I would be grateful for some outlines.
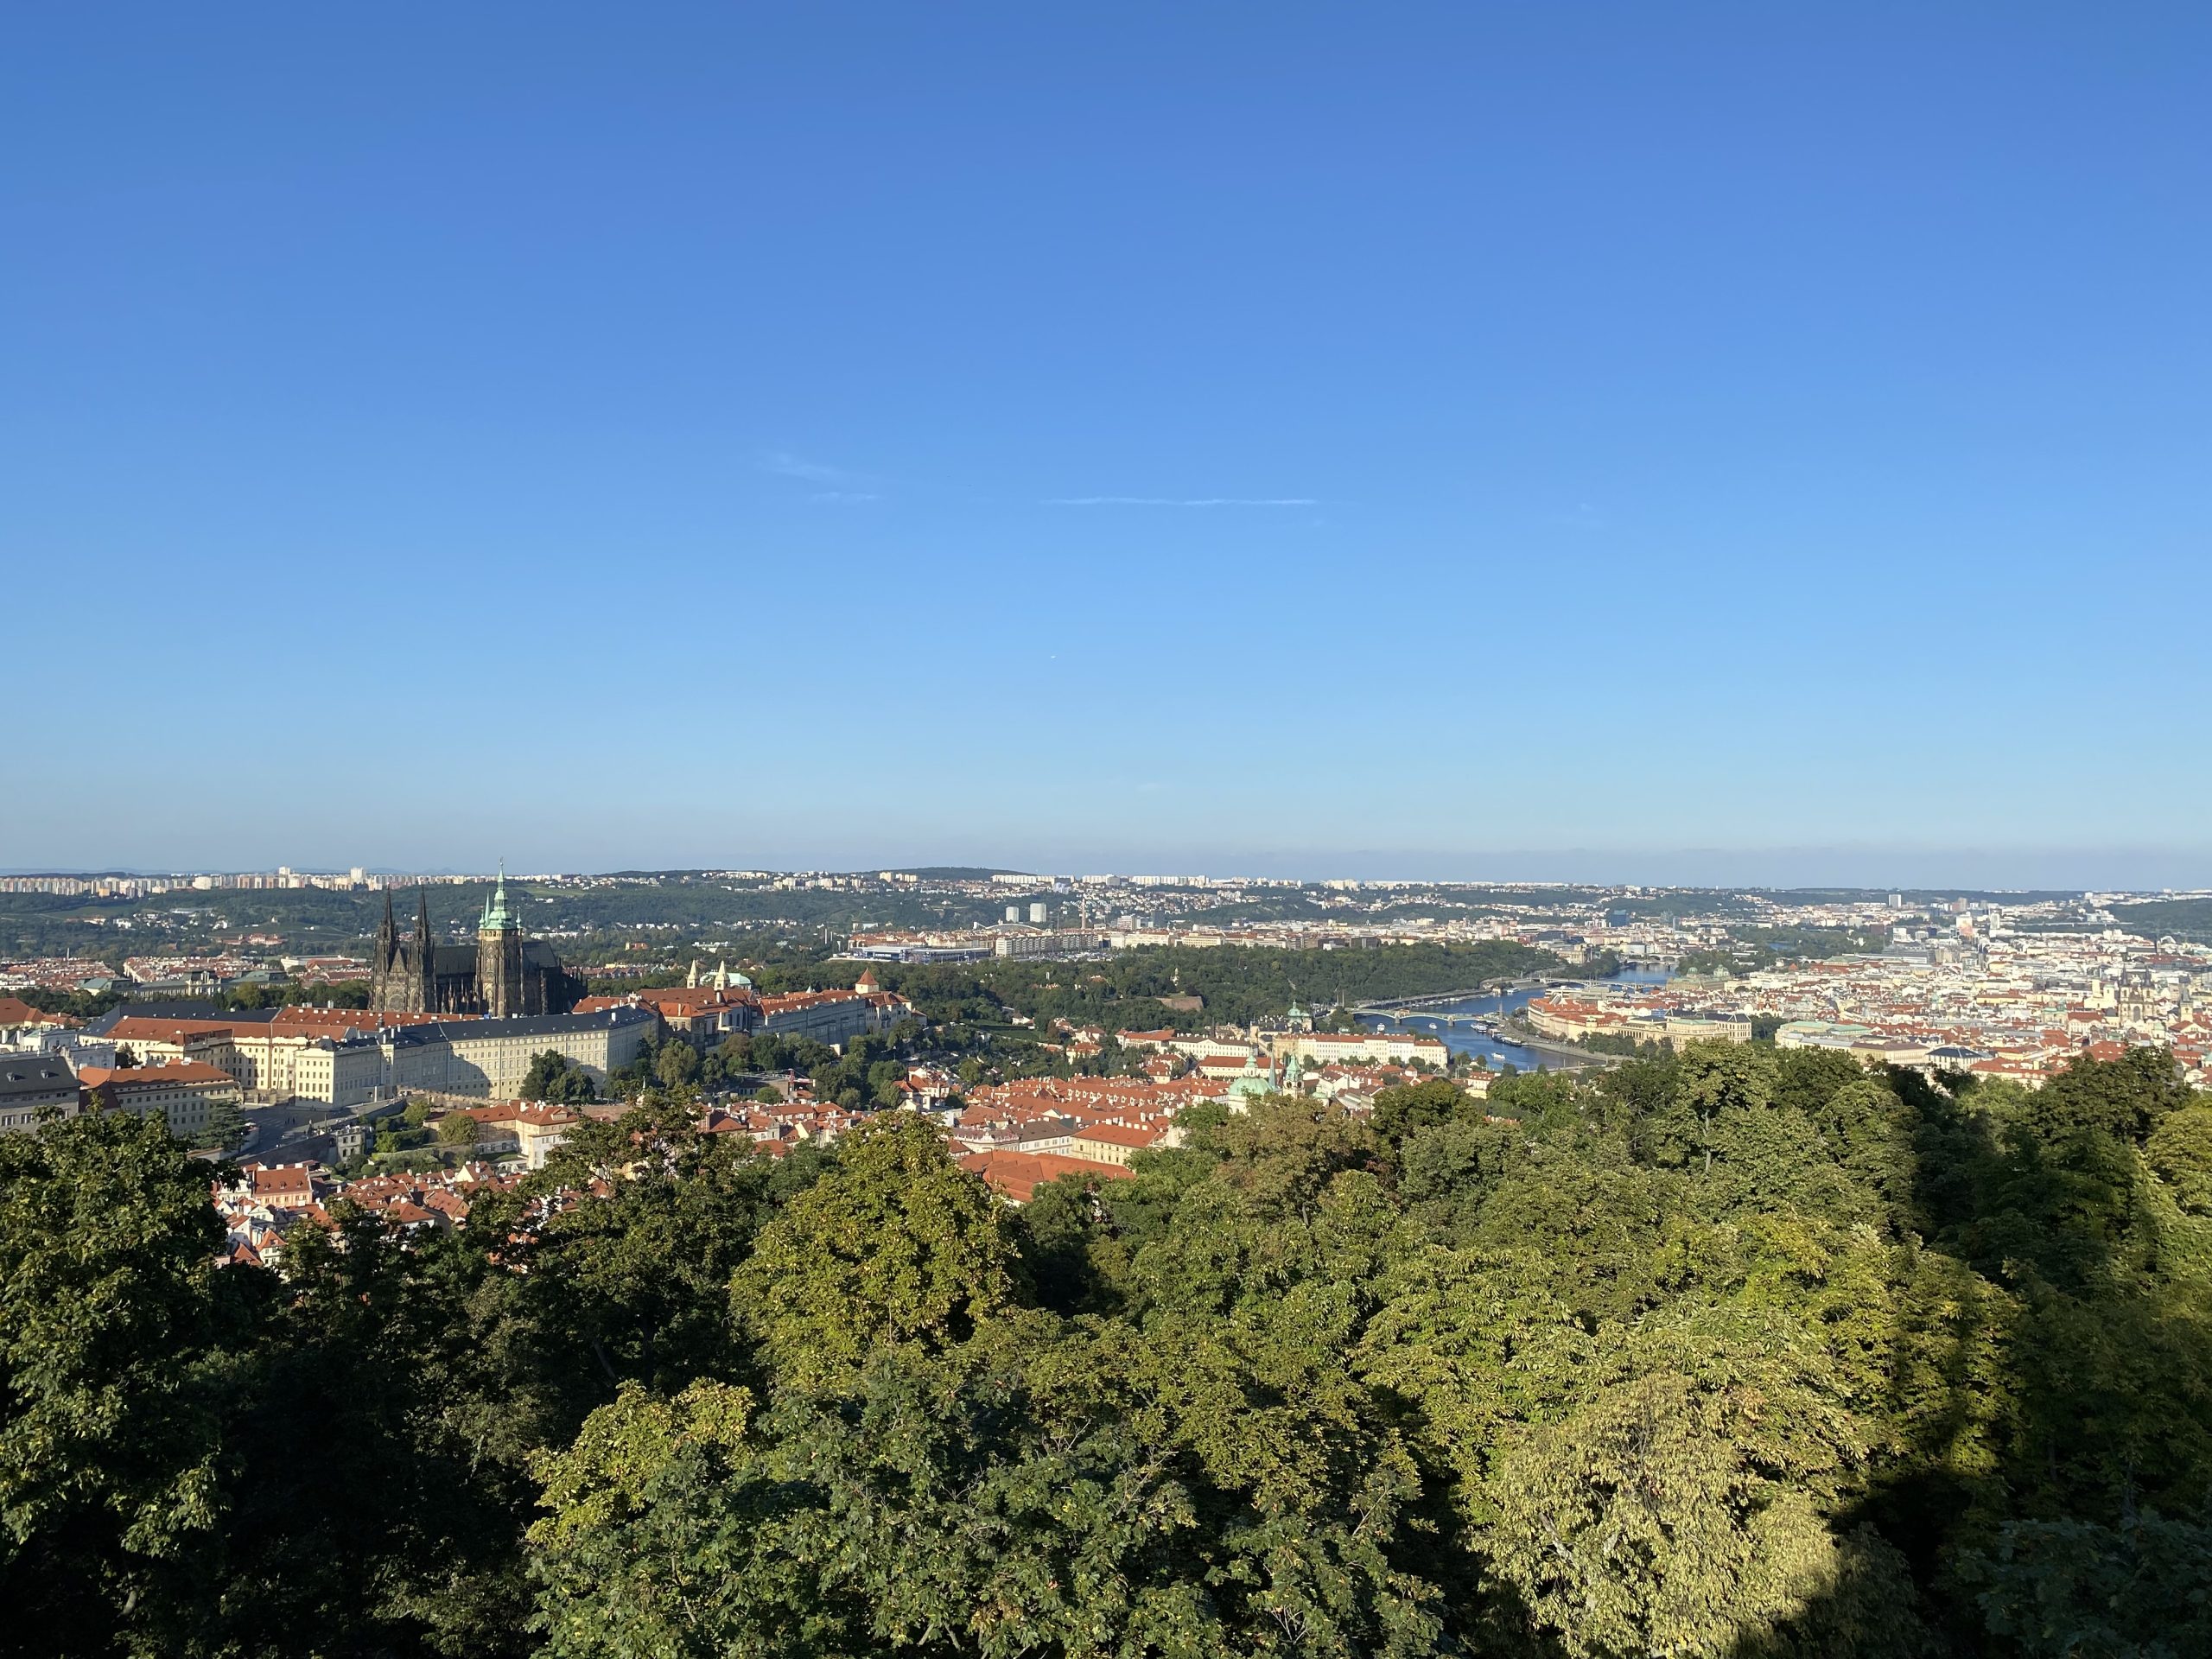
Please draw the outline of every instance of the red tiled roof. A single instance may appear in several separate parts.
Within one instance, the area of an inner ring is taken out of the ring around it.
[[[34,1025],[57,1027],[71,1027],[81,1025],[82,1021],[71,1016],[43,1012],[15,996],[0,997],[0,1028]]]
[[[193,1036],[231,1034],[235,1022],[226,1020],[198,1019],[163,1019],[143,1016],[127,1016],[118,1020],[106,1034],[110,1039],[121,1043],[157,1042],[181,1045]]]
[[[1093,1122],[1081,1129],[1074,1138],[1079,1141],[1087,1141],[1137,1149],[1147,1149],[1157,1144],[1160,1138],[1160,1132],[1157,1129],[1114,1122]]]
[[[171,1086],[180,1084],[232,1084],[235,1081],[228,1073],[202,1062],[180,1062],[168,1065],[124,1068],[85,1067],[79,1074],[79,1081],[89,1088],[110,1084],[123,1088]]]
[[[959,1160],[961,1166],[981,1177],[992,1189],[1016,1204],[1025,1204],[1031,1200],[1036,1187],[1071,1173],[1098,1180],[1132,1179],[1133,1173],[1124,1167],[1046,1153],[1033,1154],[1007,1151],[993,1151],[970,1154]]]

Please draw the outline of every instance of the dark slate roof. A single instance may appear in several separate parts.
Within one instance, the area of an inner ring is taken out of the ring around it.
[[[73,1097],[78,1087],[75,1075],[59,1055],[8,1052],[0,1056],[0,1102],[18,1102],[28,1099]]]

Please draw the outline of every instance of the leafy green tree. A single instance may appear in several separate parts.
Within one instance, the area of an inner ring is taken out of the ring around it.
[[[206,1143],[221,1151],[227,1151],[238,1146],[247,1136],[249,1125],[238,1103],[222,1099],[211,1107],[205,1137]]]
[[[1778,1330],[1733,1340],[1719,1330],[1688,1325],[1667,1330],[1654,1342],[1629,1341],[1563,1414],[1524,1427],[1504,1444],[1488,1489],[1497,1515],[1484,1547],[1495,1568],[1573,1655],[1732,1653],[1789,1647],[1792,1624],[1847,1625],[1854,1654],[1912,1655],[1925,1643],[1904,1561],[1873,1534],[1838,1537],[1821,1514],[1861,1452],[1852,1422],[1823,1386],[1817,1365]]]
[[[1000,1205],[918,1114],[887,1113],[835,1147],[764,1157],[744,1135],[702,1131],[689,1084],[658,1077],[664,1044],[632,1074],[636,1110],[585,1124],[520,1185],[477,1191],[458,1230],[402,1232],[347,1205],[289,1236],[283,1274],[225,1266],[207,1169],[145,1119],[79,1119],[0,1141],[0,1651],[247,1656],[298,1649],[366,1655],[1003,1654],[1495,1654],[1522,1658],[2178,1656],[2202,1647],[2212,1452],[2212,1114],[2163,1052],[2077,1062],[2041,1090],[1749,1046],[1637,1057],[1599,1073],[1501,1076],[1480,1104],[1438,1083],[1394,1092],[1372,1120],[1285,1097],[1185,1111],[1183,1144]],[[983,1063],[1013,1075],[1052,1063],[1003,1017],[1018,1002],[1050,1017],[1104,1019],[1154,981],[1016,963],[948,976]],[[895,1088],[903,1055],[873,1035],[837,1053],[797,1039],[747,1042],[832,1098]],[[588,1077],[552,1056],[537,1080],[547,1094]],[[422,1104],[387,1139],[428,1142]],[[819,983],[813,957],[778,969]]]
[[[473,1205],[465,1243],[502,1265],[472,1294],[473,1350],[515,1401],[507,1421],[519,1434],[517,1455],[573,1437],[586,1415],[627,1381],[671,1393],[699,1376],[747,1374],[753,1349],[731,1307],[728,1283],[785,1198],[806,1187],[821,1170],[820,1155],[803,1150],[779,1161],[760,1155],[744,1136],[699,1134],[685,1103],[634,1109],[617,1122],[581,1123],[517,1192],[486,1194]],[[550,1204],[589,1185],[601,1195],[591,1204]]]
[[[779,1379],[806,1390],[850,1380],[878,1344],[918,1344],[931,1351],[961,1341],[1012,1300],[1016,1262],[1007,1226],[987,1188],[952,1162],[941,1133],[926,1119],[904,1114],[873,1120],[841,1142],[837,1167],[771,1221],[731,1283],[732,1304],[739,1318],[762,1342]]]
[[[528,1373],[500,1366],[470,1302],[505,1277],[461,1235],[402,1241],[374,1217],[340,1201],[334,1230],[298,1229],[285,1260],[285,1289],[238,1391],[234,1484],[209,1598],[202,1604],[209,1653],[296,1651],[303,1630],[359,1652],[449,1653],[521,1659],[529,1599],[519,1545],[535,1494],[518,1430],[529,1421]]]
[[[1673,1123],[1687,1119],[1694,1128],[1674,1132],[1660,1148],[1662,1162],[1700,1162],[1709,1173],[1713,1158],[1713,1126],[1726,1116],[1745,1115],[1764,1109],[1772,1100],[1779,1072],[1773,1052],[1756,1045],[1702,1042],[1690,1044],[1682,1053]]]
[[[2150,1510],[2111,1527],[2073,1519],[2009,1523],[1993,1543],[1967,1560],[1962,1576],[1975,1591],[1990,1630],[2025,1659],[2166,1659],[2212,1651],[2212,1587],[2208,1587],[2206,1567],[2212,1560],[2212,1526],[2165,1518]]]
[[[1456,1084],[1441,1079],[1379,1090],[1375,1097],[1370,1121],[1376,1136],[1394,1145],[1413,1131],[1449,1122],[1469,1105],[1469,1097]]]
[[[2145,1150],[2151,1169],[2168,1185],[2178,1207],[2194,1216],[2212,1216],[2212,1107],[2196,1103],[2164,1115],[2148,1137]]]
[[[118,1114],[68,1119],[30,1134],[0,1135],[0,1603],[9,1609],[0,1648],[58,1654],[117,1647],[151,1652],[191,1641],[205,1563],[219,1540],[226,1498],[223,1411],[265,1303],[266,1283],[257,1270],[215,1266],[224,1232],[208,1201],[208,1168],[176,1146],[159,1117]]]
[[[823,1399],[799,1389],[757,1420],[742,1392],[709,1382],[664,1404],[633,1391],[594,1416],[574,1450],[546,1464],[550,1516],[537,1528],[550,1652],[562,1659],[629,1653],[912,1652],[924,1656],[1151,1654],[1187,1659],[1231,1652],[1410,1656],[1427,1651],[1437,1627],[1427,1588],[1389,1568],[1376,1546],[1393,1516],[1389,1467],[1353,1479],[1343,1512],[1257,1506],[1211,1484],[1192,1423],[1127,1338],[1063,1337],[1019,1319],[932,1355],[913,1344],[875,1350],[846,1396]]]
[[[702,1068],[700,1054],[690,1043],[678,1039],[664,1044],[655,1057],[654,1075],[665,1090],[686,1087],[697,1082]]]
[[[548,1050],[535,1055],[519,1088],[522,1098],[560,1104],[587,1104],[596,1099],[596,1090],[589,1073],[559,1051]]]

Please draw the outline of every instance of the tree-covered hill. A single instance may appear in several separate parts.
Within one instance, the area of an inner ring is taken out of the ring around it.
[[[680,1090],[578,1134],[518,1191],[480,1197],[464,1228],[401,1240],[341,1207],[333,1234],[303,1230],[284,1274],[216,1267],[206,1173],[149,1120],[98,1116],[0,1141],[0,1652],[46,1655],[942,1656],[1490,1655],[1512,1659],[2181,1656],[2212,1651],[2212,1108],[2154,1051],[2080,1065],[2038,1091],[1862,1071],[1844,1057],[1749,1046],[1500,1081],[1478,1103],[1441,1080],[1384,1095],[1370,1119],[1287,1098],[1191,1116],[1187,1146],[1140,1157],[1131,1179],[1063,1179],[1018,1212],[995,1203],[920,1117],[888,1113],[834,1149],[771,1160],[739,1136],[699,1134]]]
[[[1313,1007],[1479,988],[1488,983],[1564,969],[1564,963],[1552,953],[1504,941],[1461,945],[1395,945],[1333,950],[1243,947],[1139,947],[1091,963],[1037,963],[1007,960],[925,967],[879,963],[870,968],[881,983],[906,996],[931,1021],[993,1020],[1013,1012],[1042,1020],[1061,1018],[1114,1028],[1201,1027],[1224,1022],[1247,1025],[1300,1002]],[[1161,998],[1198,997],[1198,1008],[1169,1008]]]
[[[2156,899],[2112,905],[2111,911],[2116,920],[2126,930],[2154,938],[2171,936],[2194,940],[2212,940],[2212,899]]]

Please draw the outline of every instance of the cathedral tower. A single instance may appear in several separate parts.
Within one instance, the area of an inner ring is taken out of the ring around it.
[[[410,994],[413,999],[408,1006],[421,1012],[438,1010],[435,969],[435,953],[427,912],[427,894],[418,886],[418,909]]]
[[[543,1011],[530,1006],[524,970],[523,940],[517,912],[508,906],[502,861],[498,884],[482,914],[478,936],[477,989],[483,1014],[491,1017],[507,1017]]]
[[[404,988],[393,980],[399,965],[399,948],[395,915],[391,893],[387,887],[384,916],[378,928],[371,963],[371,1006],[380,1010],[397,1006],[396,999],[404,995]]]

